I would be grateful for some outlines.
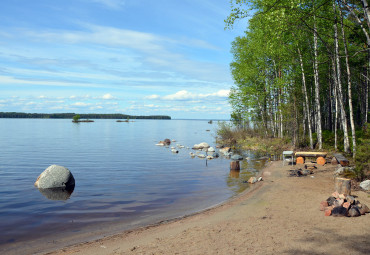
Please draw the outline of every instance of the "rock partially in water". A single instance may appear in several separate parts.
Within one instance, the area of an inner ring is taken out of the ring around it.
[[[211,155],[215,158],[218,158],[219,157],[219,153],[215,152]]]
[[[226,147],[219,149],[219,152],[225,155],[229,153],[231,150],[231,148],[229,147]]]
[[[74,186],[68,189],[64,188],[55,188],[43,189],[39,189],[40,193],[48,199],[51,200],[62,200],[60,201],[68,200],[73,192],[74,188]]]
[[[59,188],[64,188],[68,189],[75,186],[75,180],[71,172],[66,168],[62,166],[55,165],[51,165],[43,172],[40,175],[37,179],[34,185],[40,189]]]
[[[235,160],[243,160],[243,157],[240,155],[236,154],[230,157],[232,158],[230,159]]]
[[[248,179],[248,183],[249,183],[253,184],[257,182],[257,178],[255,177],[250,177],[249,181]]]
[[[209,147],[208,150],[208,152],[215,152],[215,149],[213,147]]]
[[[193,149],[200,150],[201,150],[205,148],[209,148],[210,147],[208,143],[204,142],[203,142],[199,144],[195,144],[193,147]]]

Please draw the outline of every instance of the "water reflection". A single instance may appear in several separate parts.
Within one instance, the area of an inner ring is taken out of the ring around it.
[[[239,170],[230,170],[229,177],[234,178],[239,178],[240,172]]]
[[[39,189],[40,193],[48,199],[51,200],[62,200],[60,201],[68,200],[73,192],[74,190],[74,185],[65,189],[67,188],[55,188],[43,189]]]

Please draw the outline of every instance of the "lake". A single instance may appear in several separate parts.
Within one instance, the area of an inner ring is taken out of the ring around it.
[[[230,160],[221,157],[211,160],[190,157],[189,153],[196,151],[186,148],[205,141],[215,148],[215,133],[217,122],[210,124],[206,121],[196,120],[137,120],[128,123],[111,120],[96,120],[92,123],[73,123],[68,119],[0,119],[0,253],[16,254],[29,253],[43,252],[80,241],[84,241],[110,234],[194,213],[219,204],[245,190],[249,186],[246,182],[250,176],[254,176],[263,166],[263,161],[256,160],[254,154],[247,153],[248,158],[242,162],[242,170],[238,173],[230,173],[229,168]],[[52,164],[62,165],[68,168],[74,176],[76,183],[75,189],[67,200],[52,200],[50,194],[41,193],[34,185],[39,174]],[[176,140],[170,146],[184,145],[177,154],[171,152],[171,148],[156,146],[159,141],[167,138]]]

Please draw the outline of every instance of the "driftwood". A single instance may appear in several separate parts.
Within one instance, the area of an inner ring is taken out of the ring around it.
[[[351,195],[351,180],[346,178],[337,177],[336,179],[335,177],[335,191],[339,193],[339,194],[343,194],[347,196],[347,195]]]
[[[347,166],[349,165],[349,161],[341,154],[337,153],[339,154],[334,154],[334,158],[333,159],[335,158],[340,165],[341,163],[341,166]]]

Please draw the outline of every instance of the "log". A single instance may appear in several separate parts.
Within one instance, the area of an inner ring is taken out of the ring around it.
[[[347,166],[349,165],[349,161],[341,154],[337,153],[339,154],[334,154],[334,156],[339,164],[341,164],[341,166]]]
[[[304,164],[305,160],[304,157],[297,157],[296,162],[296,164]]]
[[[320,156],[321,157],[318,157],[316,161],[318,163],[316,164],[322,165],[322,166],[326,164],[326,162],[325,158]]]
[[[351,195],[351,180],[346,178],[337,177],[336,179],[335,177],[335,184],[334,182],[335,187],[335,191],[339,193],[339,194],[343,194],[347,196],[347,195]]]
[[[320,156],[325,158],[327,154],[327,152],[296,152],[295,155],[297,157],[318,157]]]
[[[240,166],[239,161],[231,161],[230,164],[230,170],[235,170],[239,171],[240,170]]]

